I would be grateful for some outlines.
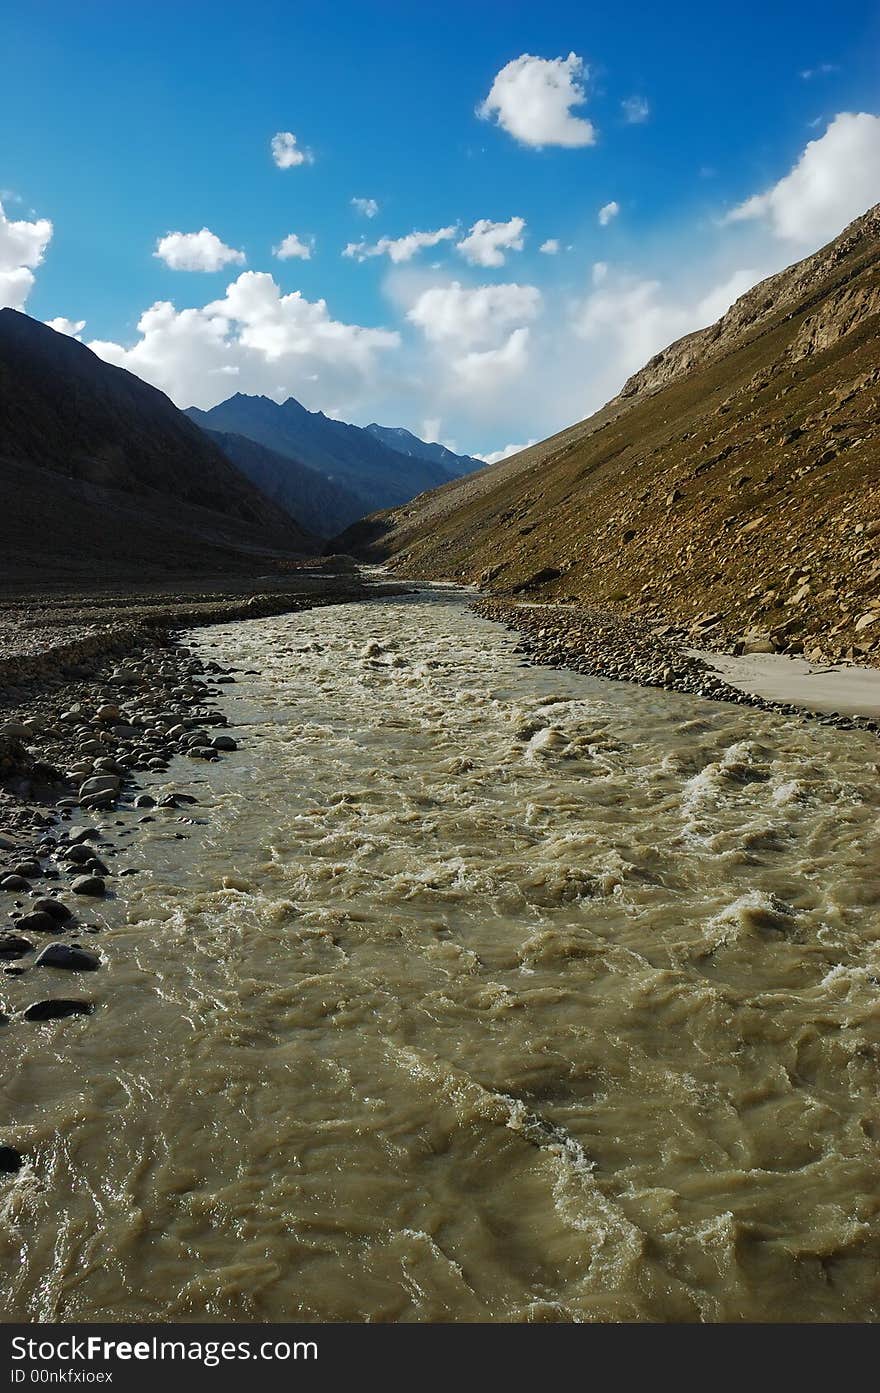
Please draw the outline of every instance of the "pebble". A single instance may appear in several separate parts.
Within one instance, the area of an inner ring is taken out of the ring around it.
[[[15,933],[0,933],[0,960],[14,960],[24,956],[28,953],[33,951],[34,945],[27,939]]]
[[[84,845],[77,844],[70,847],[64,854],[64,858],[68,863],[77,864],[84,864],[92,859],[93,851]]]
[[[28,860],[15,865],[12,869],[12,875],[25,879],[29,879],[41,875],[41,868],[38,862],[32,860]]]
[[[96,875],[79,875],[72,881],[71,886],[72,893],[93,897],[102,897],[107,893],[104,879]]]
[[[120,787],[120,779],[118,775],[110,774],[99,774],[86,779],[81,785],[79,790],[80,802],[84,798],[98,794],[117,793]]]
[[[39,909],[24,915],[16,921],[16,929],[32,933],[58,933],[59,918],[51,913]]]
[[[60,900],[50,897],[42,897],[34,901],[33,910],[52,916],[56,921],[64,921],[72,917],[72,911]]]
[[[98,840],[101,834],[100,829],[92,827],[87,827],[78,830],[70,835],[68,844],[72,846],[91,840]]]
[[[67,1018],[72,1016],[93,1014],[95,1008],[93,1003],[75,999],[55,998],[36,1002],[25,1009],[23,1018],[32,1022],[42,1022]]]
[[[35,966],[45,966],[74,971],[95,971],[101,966],[101,960],[98,955],[77,945],[70,945],[58,942],[47,945],[35,960]]]
[[[31,887],[28,881],[19,875],[13,874],[8,874],[0,879],[0,888],[6,891],[13,892],[27,892]]]

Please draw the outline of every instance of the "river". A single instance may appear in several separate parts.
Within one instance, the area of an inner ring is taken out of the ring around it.
[[[57,990],[95,999],[95,1015],[35,1027],[15,1017],[1,1034],[3,1119],[32,1161],[0,1186],[1,1309],[5,1320],[607,1321],[876,1320],[880,1306],[880,881],[876,737],[527,664],[515,652],[515,636],[469,612],[462,593],[438,585],[411,595],[202,629],[187,640],[199,656],[248,670],[220,699],[242,748],[217,766],[179,761],[155,786],[187,789],[200,799],[190,812],[108,814],[104,824],[121,866],[141,867],[104,911],[103,970]],[[28,978],[4,980],[0,997],[25,991]]]

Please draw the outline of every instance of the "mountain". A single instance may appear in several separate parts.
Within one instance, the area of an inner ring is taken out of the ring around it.
[[[338,549],[390,562],[405,575],[477,581],[493,593],[547,600],[570,598],[694,626],[695,633],[766,633],[777,648],[880,660],[880,338],[880,208],[872,209],[823,249],[750,290],[715,324],[679,340],[658,354],[597,414],[532,448],[392,511],[365,519],[333,543]]]
[[[321,412],[311,413],[292,397],[280,404],[266,397],[238,394],[207,411],[189,407],[187,415],[204,429],[226,435],[243,436],[306,469],[321,474],[335,491],[327,497],[328,512],[323,535],[328,536],[367,513],[407,502],[416,495],[448,481],[453,473],[443,458],[446,454],[466,468],[465,457],[454,456],[441,446],[427,445],[405,431],[406,448],[392,447],[381,437],[387,432],[381,427],[362,428],[329,418]],[[296,484],[279,475],[274,479],[273,496],[288,498],[295,511],[300,498]],[[265,458],[259,464],[261,486],[268,486]],[[240,466],[248,473],[249,461],[239,452]]]
[[[438,442],[424,442],[403,427],[384,427],[373,423],[364,428],[390,448],[406,456],[426,460],[439,466],[446,471],[449,478],[454,478],[484,468],[483,461],[473,457],[458,455]]]
[[[242,435],[206,429],[206,433],[246,477],[259,488],[264,495],[292,515],[311,533],[320,538],[329,537],[363,514],[363,503],[351,490],[332,482],[323,474]]]
[[[79,342],[12,309],[0,309],[0,477],[4,484],[4,506],[0,524],[0,575],[13,576],[27,572],[108,575],[149,568],[154,571],[244,568],[253,566],[255,555],[315,553],[315,541],[239,472],[232,462],[163,394],[123,369],[107,364]]]

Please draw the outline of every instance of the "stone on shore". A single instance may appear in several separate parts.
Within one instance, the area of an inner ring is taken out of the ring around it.
[[[120,776],[113,774],[102,774],[92,776],[84,781],[79,788],[79,796],[81,800],[97,794],[117,794],[121,785]]]
[[[10,892],[27,892],[31,887],[29,882],[19,875],[13,874],[8,874],[0,878],[0,889]]]

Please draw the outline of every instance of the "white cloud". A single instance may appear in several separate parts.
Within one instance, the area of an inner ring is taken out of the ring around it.
[[[170,269],[184,271],[215,272],[232,263],[243,264],[246,258],[244,252],[230,247],[205,226],[199,232],[193,233],[172,232],[157,240],[154,257],[163,261]]]
[[[33,270],[41,264],[46,249],[53,235],[53,224],[47,219],[38,219],[33,221],[8,219],[0,202],[0,307],[23,308],[34,282]]]
[[[607,277],[609,269],[608,263],[601,261],[597,261],[592,265],[591,275],[592,283],[596,286],[600,285]]]
[[[880,117],[865,113],[840,113],[834,117],[823,136],[809,142],[790,172],[769,189],[748,199],[730,212],[723,221],[728,223],[755,220],[764,222],[776,237],[803,250],[813,250],[838,234],[844,226],[880,199]]]
[[[277,167],[281,169],[292,168],[314,162],[314,157],[311,151],[298,146],[296,137],[291,131],[278,131],[270,141],[272,157]]]
[[[374,379],[380,357],[400,344],[398,332],[343,323],[332,318],[323,299],[311,303],[298,291],[284,296],[270,274],[245,271],[227,287],[224,297],[200,308],[179,310],[170,302],[157,302],[141,316],[138,326],[140,338],[130,349],[117,343],[96,341],[88,345],[104,359],[127,368],[166,391],[180,404],[211,405],[228,396],[233,387],[244,392],[306,396],[309,403],[325,407],[337,400],[351,400]]]
[[[25,267],[20,267],[12,270],[0,270],[0,308],[8,307],[22,311],[35,281],[33,273]]]
[[[431,231],[416,231],[396,239],[381,237],[374,245],[362,241],[358,243],[349,243],[344,249],[342,255],[361,262],[369,258],[387,255],[392,262],[397,264],[409,261],[422,249],[435,246],[442,242],[453,240],[458,234],[458,226],[450,226]]]
[[[487,267],[498,267],[505,264],[506,252],[512,250],[522,250],[525,221],[520,217],[512,217],[507,223],[495,222],[485,219],[478,220],[471,228],[468,235],[456,244],[456,250],[472,265]]]
[[[601,207],[598,213],[598,221],[601,226],[606,227],[619,213],[620,209],[619,204],[613,200]]]
[[[353,197],[351,200],[351,206],[361,215],[369,219],[375,218],[379,211],[379,204],[374,198],[366,197]]]
[[[457,280],[446,284],[433,286],[422,292],[407,313],[407,319],[421,329],[427,339],[433,343],[449,343],[469,348],[496,344],[501,335],[536,318],[541,311],[542,297],[537,287],[512,283],[465,288]]]
[[[692,316],[698,327],[712,324],[722,316],[740,296],[755,285],[765,273],[751,267],[734,270],[726,279],[709,289],[698,300]]]
[[[280,260],[296,258],[307,260],[311,259],[312,252],[314,248],[314,239],[310,238],[306,241],[301,240],[296,234],[292,233],[286,236],[279,245],[273,248],[273,255]]]
[[[566,58],[546,59],[524,54],[508,63],[496,75],[487,98],[476,109],[482,119],[492,119],[520,143],[539,148],[547,146],[582,147],[595,144],[596,132],[592,122],[572,113],[572,108],[584,105],[586,97],[582,79],[588,75],[583,60],[572,52]]]
[[[624,120],[628,124],[640,124],[648,120],[650,113],[650,105],[645,97],[637,96],[632,96],[620,102]]]
[[[60,333],[79,339],[82,331],[86,324],[85,320],[74,321],[65,317],[57,317],[51,320],[43,321],[47,326]]]
[[[490,396],[513,379],[521,375],[528,363],[528,350],[530,338],[529,327],[519,327],[512,331],[508,337],[499,347],[483,350],[474,350],[453,361],[452,367],[460,382],[460,386],[470,394],[481,397]]]
[[[620,273],[614,277],[605,263],[597,263],[593,270],[593,289],[575,309],[572,327],[577,337],[595,349],[595,356],[582,366],[592,368],[591,394],[598,392],[591,404],[592,410],[614,393],[628,376],[642,366],[658,351],[685,334],[712,323],[724,313],[736,299],[758,281],[767,271],[741,268],[697,293],[678,287],[665,286],[661,281]]]
[[[549,238],[542,243],[539,248],[539,252],[548,255],[555,255],[559,253],[560,249],[560,243],[558,239],[554,238]]]
[[[515,455],[537,443],[536,439],[531,439],[524,443],[510,443],[498,450],[474,456],[488,464],[496,463]]]

